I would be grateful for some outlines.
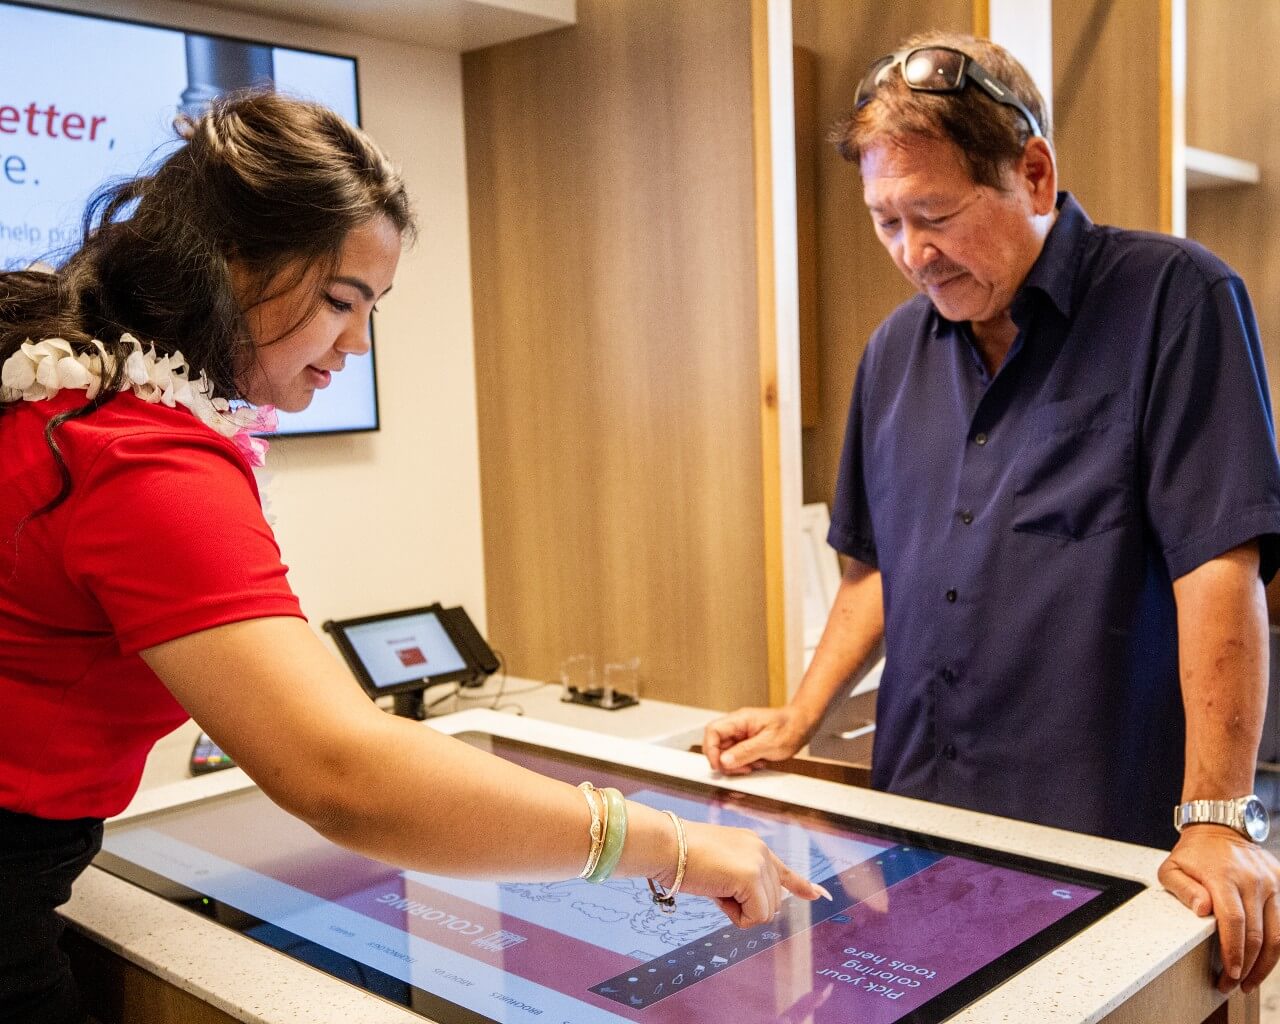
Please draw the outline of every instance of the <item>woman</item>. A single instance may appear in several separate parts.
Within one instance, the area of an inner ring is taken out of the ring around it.
[[[83,245],[55,275],[24,271],[0,277],[0,743],[0,1019],[58,1022],[80,1019],[73,982],[55,945],[60,928],[54,911],[100,845],[102,819],[120,811],[133,795],[152,742],[193,715],[275,801],[338,844],[409,868],[439,873],[537,880],[609,873],[650,877],[656,884],[715,897],[735,924],[756,924],[776,912],[784,888],[811,899],[819,890],[787,869],[752,832],[682,822],[645,806],[547,779],[375,708],[302,620],[250,475],[252,416],[228,400],[302,410],[350,355],[367,351],[370,310],[391,287],[403,239],[414,231],[406,192],[396,172],[366,136],[323,108],[267,93],[219,102],[202,120],[180,124],[185,143],[152,174],[109,189],[89,205]]]

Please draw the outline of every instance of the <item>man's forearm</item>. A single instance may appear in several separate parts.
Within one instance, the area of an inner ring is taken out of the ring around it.
[[[870,655],[884,635],[884,614],[881,576],[878,571],[854,560],[844,575],[822,636],[811,663],[791,701],[792,706],[804,717],[810,733],[821,719],[827,708],[845,682]]]
[[[1258,575],[1258,545],[1253,541],[1210,561],[1174,582],[1178,622],[1181,683],[1186,719],[1186,761],[1182,800],[1237,798],[1252,791],[1257,752],[1265,708],[1268,661],[1267,613],[1264,590]]]

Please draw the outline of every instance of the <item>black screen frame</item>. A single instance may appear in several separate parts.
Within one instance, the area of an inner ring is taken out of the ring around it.
[[[381,613],[350,619],[325,621],[322,628],[332,636],[342,655],[363,689],[371,698],[417,692],[429,686],[452,682],[465,683],[482,674],[474,663],[470,649],[456,637],[443,616],[443,607],[439,601],[427,606]],[[347,633],[353,627],[428,614],[435,617],[464,663],[464,668],[457,671],[442,673],[387,686],[380,686],[375,682]]]
[[[640,768],[621,765],[491,733],[468,731],[454,737],[488,752],[505,745],[517,752],[559,761],[589,777],[599,772],[622,772],[642,786],[659,787],[703,799],[732,801],[735,809],[749,809],[858,832],[917,848],[956,856],[1099,890],[1097,896],[899,1019],[898,1024],[938,1024],[985,995],[1148,888],[1141,882],[799,805]],[[442,1024],[495,1024],[499,1022],[287,931],[104,851],[93,861],[98,867],[313,967]],[[241,790],[107,825],[108,830],[142,826],[174,813],[253,792]],[[341,964],[340,970],[320,960]],[[274,933],[276,942],[262,937]]]
[[[26,0],[0,0],[0,11],[5,7],[19,7],[82,18],[199,35],[210,38],[275,47],[351,61],[354,74],[356,126],[363,127],[362,95],[359,58],[352,54],[287,43],[281,43],[256,37],[211,31],[185,24],[154,21],[140,18],[94,13]],[[372,426],[350,427],[321,430],[304,430],[259,433],[254,435],[276,442],[293,438],[354,435],[380,432],[382,428],[382,414],[378,379],[375,329],[371,318],[369,327],[370,363],[373,394],[373,422]]]

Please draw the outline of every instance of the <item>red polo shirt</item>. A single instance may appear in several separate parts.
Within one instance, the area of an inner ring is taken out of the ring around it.
[[[123,394],[85,418],[68,421],[54,432],[72,478],[71,496],[50,513],[23,520],[56,494],[59,483],[58,469],[42,434],[51,417],[85,402],[84,391],[68,391],[46,401],[13,403],[0,410],[0,808],[46,818],[106,817],[122,811],[136,790],[147,754],[155,741],[185,721],[187,715],[137,653],[167,640],[226,623],[267,616],[301,616],[274,538],[263,516],[253,474],[233,444],[202,424],[185,408],[169,409]]]

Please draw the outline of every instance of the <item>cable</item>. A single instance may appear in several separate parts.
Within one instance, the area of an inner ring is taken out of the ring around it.
[[[516,697],[528,694],[545,688],[549,686],[559,686],[559,683],[547,681],[549,682],[536,682],[518,689],[509,689],[505,691],[505,696]],[[492,700],[492,693],[488,692],[476,693],[467,693],[465,690],[459,694],[458,699],[462,701],[487,701]]]
[[[505,657],[501,651],[493,650],[499,664],[500,677],[498,689],[490,709],[498,712],[501,708],[501,701],[505,691],[508,678]],[[524,710],[519,704],[512,704],[511,707],[515,708],[517,715],[524,715]]]
[[[454,684],[453,689],[427,703],[423,703],[423,713],[425,719],[430,713],[431,709],[447,700],[457,697],[460,691],[460,684]]]
[[[539,682],[514,690],[508,691],[507,686],[509,680],[506,660],[502,652],[494,649],[499,665],[497,692],[467,693],[459,683],[449,692],[424,705],[424,710],[428,712],[439,704],[450,699],[455,700],[455,711],[465,702],[491,701],[488,709],[496,711],[512,711],[521,717],[527,713],[519,703],[511,701],[503,703],[504,697],[516,697],[532,693],[550,686],[561,685],[554,682]]]
[[[521,717],[526,714],[525,709],[519,704],[514,702],[502,703],[504,696],[519,696],[535,692],[548,686],[559,685],[549,682],[537,683],[513,691],[507,692],[508,676],[507,664],[504,655],[501,651],[493,650],[499,662],[499,681],[497,690],[488,709],[500,712],[510,710]],[[473,695],[461,693],[458,699],[462,701],[480,701],[489,699],[489,694],[477,694]]]

